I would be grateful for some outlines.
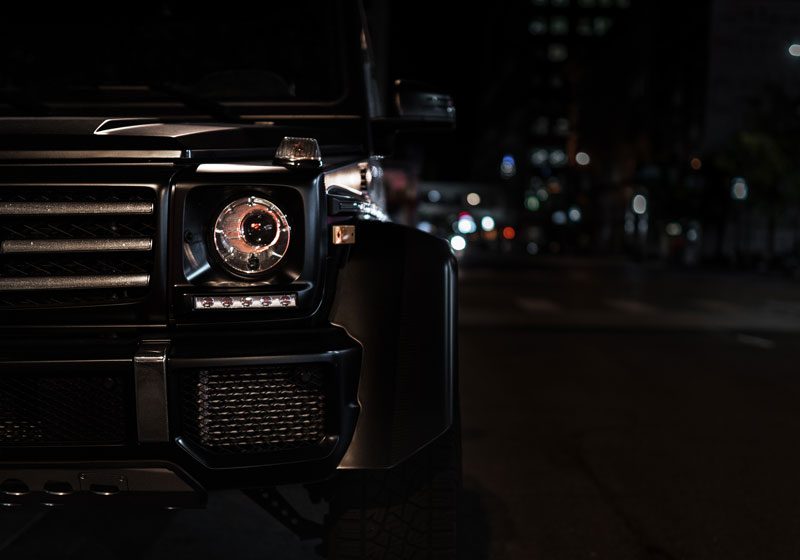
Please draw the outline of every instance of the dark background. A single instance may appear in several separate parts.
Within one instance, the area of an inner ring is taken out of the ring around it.
[[[386,78],[404,77],[429,83],[453,94],[458,111],[458,126],[452,141],[428,140],[423,149],[399,147],[398,159],[414,161],[422,180],[446,182],[445,189],[462,198],[460,208],[438,209],[425,204],[428,185],[422,185],[415,219],[432,223],[437,234],[448,237],[460,211],[475,210],[462,203],[468,192],[488,191],[486,213],[517,231],[514,243],[503,245],[484,235],[471,235],[466,254],[481,252],[515,254],[541,254],[617,255],[664,260],[690,266],[705,264],[792,271],[797,267],[799,215],[797,165],[800,125],[797,108],[800,91],[800,59],[789,55],[789,46],[799,40],[800,9],[792,2],[728,0],[685,2],[619,0],[534,0],[523,2],[497,2],[477,8],[414,1],[368,3],[377,53],[386,63]],[[648,201],[646,215],[632,213],[633,198],[641,193]],[[513,175],[501,175],[502,158],[511,156],[515,164]],[[573,207],[581,213],[580,221],[561,220]],[[738,179],[747,193],[742,200],[732,192]],[[580,165],[576,158],[581,152],[591,157],[588,165]],[[535,196],[542,187],[550,196]]]
[[[798,283],[800,211],[800,61],[788,51],[800,38],[800,3],[777,0],[504,0],[483,4],[372,0],[367,5],[383,81],[400,78],[424,81],[454,95],[459,121],[453,134],[403,140],[386,169],[398,218],[447,239],[464,238],[459,257],[460,383],[465,487],[460,512],[461,559],[712,559],[797,558],[800,554],[800,375],[800,290]],[[301,542],[238,492],[212,494],[207,510],[175,512],[56,512],[0,516],[0,550],[3,558],[316,558],[313,542]],[[321,520],[323,509],[297,502],[307,516]],[[481,196],[477,206],[466,201],[469,194]],[[578,162],[581,151],[590,157],[587,166]],[[484,217],[492,217],[492,228],[481,228]],[[459,230],[460,217],[475,227]]]

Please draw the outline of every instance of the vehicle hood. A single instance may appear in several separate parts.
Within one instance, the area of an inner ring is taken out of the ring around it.
[[[356,141],[354,122],[338,122],[333,126],[309,121],[296,125],[292,124],[260,123],[171,122],[141,119],[107,119],[91,117],[39,117],[35,118],[0,118],[0,159],[103,159],[112,158],[135,159],[215,159],[226,157],[271,156],[284,136],[316,137],[320,143],[338,147],[337,152],[345,145],[352,146]]]

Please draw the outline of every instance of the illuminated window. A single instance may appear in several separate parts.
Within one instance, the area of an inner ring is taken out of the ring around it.
[[[568,136],[570,127],[568,118],[557,118],[554,125],[554,133],[559,136]]]
[[[531,21],[528,28],[530,33],[535,36],[542,35],[547,33],[547,24],[544,19],[540,18],[536,18]]]
[[[551,34],[555,36],[559,36],[566,35],[569,30],[569,23],[567,18],[562,16],[557,16],[550,19],[550,30]]]
[[[558,43],[555,43],[548,45],[547,58],[552,62],[562,62],[566,60],[568,56],[567,48],[564,44]]]
[[[549,121],[547,117],[539,117],[534,120],[532,127],[532,131],[534,134],[544,136],[548,134],[549,126]]]
[[[605,17],[596,17],[593,22],[594,32],[596,36],[602,36],[606,34],[610,29],[612,24],[612,19]]]

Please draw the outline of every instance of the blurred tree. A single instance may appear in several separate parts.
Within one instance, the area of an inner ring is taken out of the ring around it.
[[[736,177],[745,178],[748,188],[748,195],[743,212],[745,219],[760,214],[767,218],[767,245],[765,258],[775,257],[776,227],[781,219],[792,219],[795,240],[800,229],[800,216],[797,211],[800,201],[800,112],[800,100],[787,96],[782,89],[772,86],[766,89],[764,95],[752,100],[745,127],[725,146],[716,159],[716,164],[723,172],[728,184]],[[738,233],[739,239],[747,234],[740,222]],[[726,196],[731,197],[731,189],[725,189]],[[791,251],[796,252],[798,248],[796,242]],[[727,200],[721,203],[730,208]],[[736,247],[741,252],[742,246]]]

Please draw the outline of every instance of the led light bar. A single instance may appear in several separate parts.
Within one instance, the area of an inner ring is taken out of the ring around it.
[[[198,310],[229,309],[255,309],[276,308],[297,307],[297,298],[296,294],[262,294],[260,295],[239,295],[193,296],[193,309]]]

